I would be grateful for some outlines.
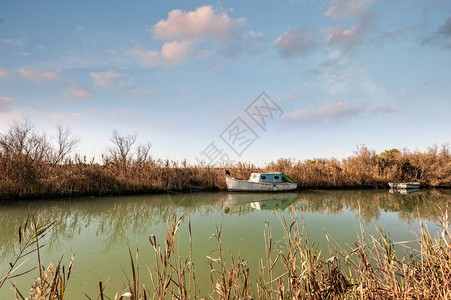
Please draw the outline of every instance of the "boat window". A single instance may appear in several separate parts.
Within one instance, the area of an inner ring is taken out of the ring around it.
[[[274,176],[274,179],[279,179],[279,176]]]
[[[262,175],[261,178],[262,179],[266,179],[266,176]]]

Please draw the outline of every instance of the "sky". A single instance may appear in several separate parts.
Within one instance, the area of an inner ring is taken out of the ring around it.
[[[434,144],[442,144],[451,142],[451,1],[306,0],[252,1],[38,1],[6,0],[0,2],[0,132],[5,132],[13,122],[28,119],[41,131],[51,136],[58,124],[69,126],[80,141],[75,153],[98,159],[110,145],[112,130],[137,135],[137,143],[152,143],[151,155],[156,158],[205,162],[215,164],[225,160],[250,162],[261,164],[281,158],[301,160],[317,157],[347,157],[361,144],[379,152],[393,148],[425,151]]]

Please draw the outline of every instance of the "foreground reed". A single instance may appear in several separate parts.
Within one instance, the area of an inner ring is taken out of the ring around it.
[[[451,235],[448,215],[445,211],[440,223],[440,229],[436,237],[431,234],[426,223],[422,222],[418,233],[414,233],[414,241],[393,242],[379,227],[375,235],[367,233],[362,224],[356,243],[350,247],[343,247],[327,234],[328,253],[310,240],[305,224],[301,222],[293,208],[291,219],[281,218],[280,224],[285,232],[280,239],[273,239],[271,226],[267,221],[264,225],[265,257],[261,258],[257,269],[250,269],[245,258],[224,253],[221,235],[223,226],[217,225],[213,234],[218,246],[207,256],[210,272],[211,289],[200,290],[192,255],[192,240],[191,219],[187,219],[189,251],[184,254],[177,245],[178,231],[184,220],[175,216],[168,219],[166,235],[161,243],[152,235],[148,239],[155,258],[147,267],[147,276],[142,275],[138,249],[134,255],[129,248],[130,264],[130,275],[126,275],[126,288],[111,297],[107,296],[106,285],[99,281],[99,293],[97,297],[86,299],[205,299],[209,298],[228,299],[381,299],[449,299],[451,295]],[[65,299],[67,287],[73,264],[73,256],[66,271],[60,260],[57,265],[51,264],[46,268],[42,265],[39,252],[43,245],[43,239],[54,223],[37,221],[31,216],[19,229],[19,255],[11,264],[8,272],[0,278],[0,289],[7,281],[12,284],[17,299]],[[10,280],[37,269],[38,273],[36,282],[32,283],[28,298]],[[37,267],[20,271],[24,258],[36,253]]]
[[[18,229],[18,233],[19,251],[13,261],[9,263],[9,268],[6,272],[0,279],[0,290],[7,282],[11,284],[16,299],[27,300],[60,300],[64,299],[74,260],[74,256],[72,255],[66,272],[66,268],[62,263],[63,257],[62,255],[57,264],[50,263],[47,268],[42,264],[40,252],[45,243],[45,237],[53,227],[54,223],[43,220],[38,220],[33,216],[28,216],[24,223]],[[12,279],[29,273],[37,269],[38,275],[35,281],[31,286],[28,297],[23,296],[27,294],[19,290],[12,280]],[[24,270],[24,266],[32,254],[36,254],[36,266]]]
[[[208,298],[229,299],[401,299],[449,299],[451,295],[451,242],[450,229],[447,212],[441,221],[441,230],[439,235],[433,238],[426,223],[422,223],[421,228],[414,241],[394,243],[380,228],[375,235],[367,234],[362,226],[354,247],[346,249],[337,244],[332,238],[326,234],[329,247],[329,255],[324,255],[309,238],[304,224],[300,224],[299,219],[295,216],[291,220],[281,219],[285,235],[279,240],[273,240],[270,223],[265,224],[265,242],[266,256],[260,260],[258,270],[250,270],[245,258],[235,258],[230,254],[228,259],[224,253],[221,238],[222,227],[217,225],[214,236],[218,246],[208,258],[212,288],[209,292],[198,290],[195,267],[192,261],[191,248],[185,257],[174,246],[177,232],[182,220],[174,217],[168,222],[167,234],[163,244],[159,244],[154,236],[148,238],[156,257],[149,272],[151,287],[147,289],[144,284],[140,285],[141,279],[138,268],[138,251],[134,261],[130,251],[131,265],[131,276],[128,280],[128,289],[116,294],[114,299],[165,299],[169,297],[179,299],[204,299]],[[97,299],[107,298],[100,282],[100,292]],[[188,219],[190,246],[192,240],[191,223]],[[404,250],[404,255],[400,255],[399,250]]]

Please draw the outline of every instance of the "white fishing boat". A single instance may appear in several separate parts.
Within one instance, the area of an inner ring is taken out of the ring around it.
[[[420,187],[420,183],[418,182],[414,182],[400,183],[396,183],[390,182],[389,185],[390,188],[395,189],[419,189]]]
[[[226,183],[229,192],[283,192],[296,190],[298,184],[292,179],[283,173],[279,172],[257,173],[251,173],[249,180],[243,180],[234,178],[229,176],[230,174],[227,169]]]

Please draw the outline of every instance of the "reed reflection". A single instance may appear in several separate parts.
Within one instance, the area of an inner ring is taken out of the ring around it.
[[[439,221],[442,212],[446,210],[451,202],[451,190],[430,190],[418,192],[412,194],[390,193],[385,190],[360,190],[356,191],[307,191],[299,193],[279,194],[238,194],[216,193],[172,194],[127,197],[89,198],[72,200],[33,201],[0,204],[0,240],[0,257],[8,257],[16,250],[17,230],[28,214],[34,214],[37,218],[56,221],[48,243],[50,248],[57,248],[62,243],[70,242],[74,235],[79,235],[88,228],[95,230],[96,236],[103,239],[106,249],[113,245],[126,244],[132,235],[147,234],[152,226],[165,224],[172,214],[217,217],[219,221],[223,213],[245,217],[256,213],[260,210],[277,210],[289,215],[291,206],[297,213],[315,213],[337,215],[349,211],[361,216],[362,220],[368,223],[379,219],[382,213],[395,212],[401,221],[409,223],[419,218],[435,222]]]

